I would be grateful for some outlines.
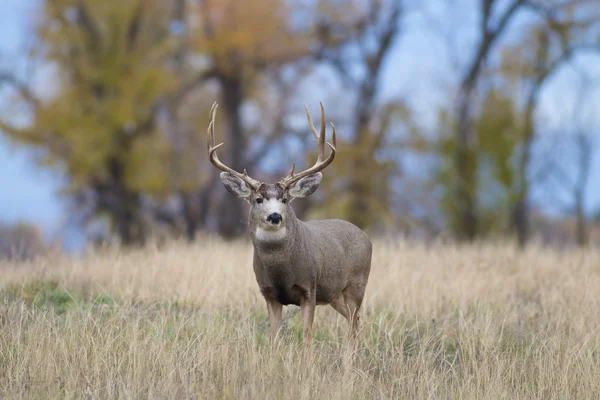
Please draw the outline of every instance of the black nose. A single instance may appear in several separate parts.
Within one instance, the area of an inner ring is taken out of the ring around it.
[[[278,224],[281,222],[282,218],[282,216],[278,213],[273,213],[267,217],[267,221],[272,223],[274,224]]]

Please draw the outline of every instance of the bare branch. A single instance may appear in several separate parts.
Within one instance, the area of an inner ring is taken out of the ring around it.
[[[4,73],[0,73],[0,86],[4,83],[9,85],[13,87],[23,98],[26,102],[30,104],[34,109],[39,109],[40,105],[40,100],[36,97],[32,91],[25,83],[21,81],[13,74],[6,72],[2,72]]]
[[[169,96],[169,101],[175,104],[181,103],[185,98],[188,95],[207,81],[218,76],[217,71],[211,68],[212,69],[205,70],[192,80],[181,85],[181,87]]]
[[[484,29],[481,33],[482,37],[482,41],[479,46],[477,53],[463,79],[462,87],[469,87],[473,86],[483,65],[483,61],[486,59],[489,52],[497,39],[504,31],[508,23],[516,12],[526,3],[526,0],[514,0],[510,7],[507,9],[501,17],[496,27],[492,28],[489,27],[489,20],[491,16],[490,10],[487,10],[488,14],[484,16],[488,19],[482,22],[482,29]],[[484,6],[484,10],[493,5],[491,4]],[[493,0],[485,0],[483,1],[493,3]]]

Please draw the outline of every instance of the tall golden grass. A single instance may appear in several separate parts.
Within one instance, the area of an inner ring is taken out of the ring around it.
[[[362,312],[361,345],[349,361],[347,351],[347,322],[328,306],[317,306],[312,357],[306,356],[301,343],[301,320],[294,307],[287,307],[280,346],[269,348],[267,311],[254,280],[251,247],[245,242],[228,243],[209,237],[194,246],[172,243],[165,248],[123,252],[116,249],[75,258],[50,257],[25,264],[4,263],[0,267],[0,398],[327,399],[595,399],[600,397],[600,254],[595,250],[561,252],[534,246],[522,253],[505,244],[483,244],[459,247],[450,245],[427,246],[399,241],[375,241],[372,271]]]

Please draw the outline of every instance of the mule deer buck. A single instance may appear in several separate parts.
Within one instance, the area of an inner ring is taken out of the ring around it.
[[[317,190],[322,178],[321,171],[333,161],[336,151],[335,127],[332,122],[332,144],[325,141],[325,115],[322,103],[320,135],[313,124],[309,111],[305,106],[308,123],[317,142],[318,154],[316,163],[304,171],[295,174],[295,163],[288,175],[275,184],[257,181],[249,176],[245,170],[240,173],[223,164],[218,157],[216,151],[223,143],[216,145],[214,136],[215,118],[218,104],[214,103],[211,109],[208,130],[208,153],[211,163],[221,171],[220,177],[227,191],[231,194],[247,201],[250,205],[248,220],[248,230],[254,247],[253,266],[258,285],[267,305],[271,331],[270,340],[272,344],[276,340],[282,320],[282,306],[292,304],[300,307],[303,321],[303,341],[309,346],[312,342],[312,328],[316,305],[330,305],[348,320],[349,336],[353,343],[359,328],[359,313],[371,267],[372,244],[367,234],[349,222],[337,219],[302,221],[297,218],[290,204],[294,199],[307,197]],[[330,149],[330,154],[325,158],[325,143]]]

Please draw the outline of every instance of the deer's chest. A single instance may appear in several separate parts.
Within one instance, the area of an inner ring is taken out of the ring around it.
[[[284,305],[300,305],[302,298],[308,295],[315,285],[310,278],[311,274],[306,274],[305,271],[299,271],[287,265],[280,265],[267,268],[255,267],[255,273],[260,290],[263,295],[273,298],[280,303]]]

